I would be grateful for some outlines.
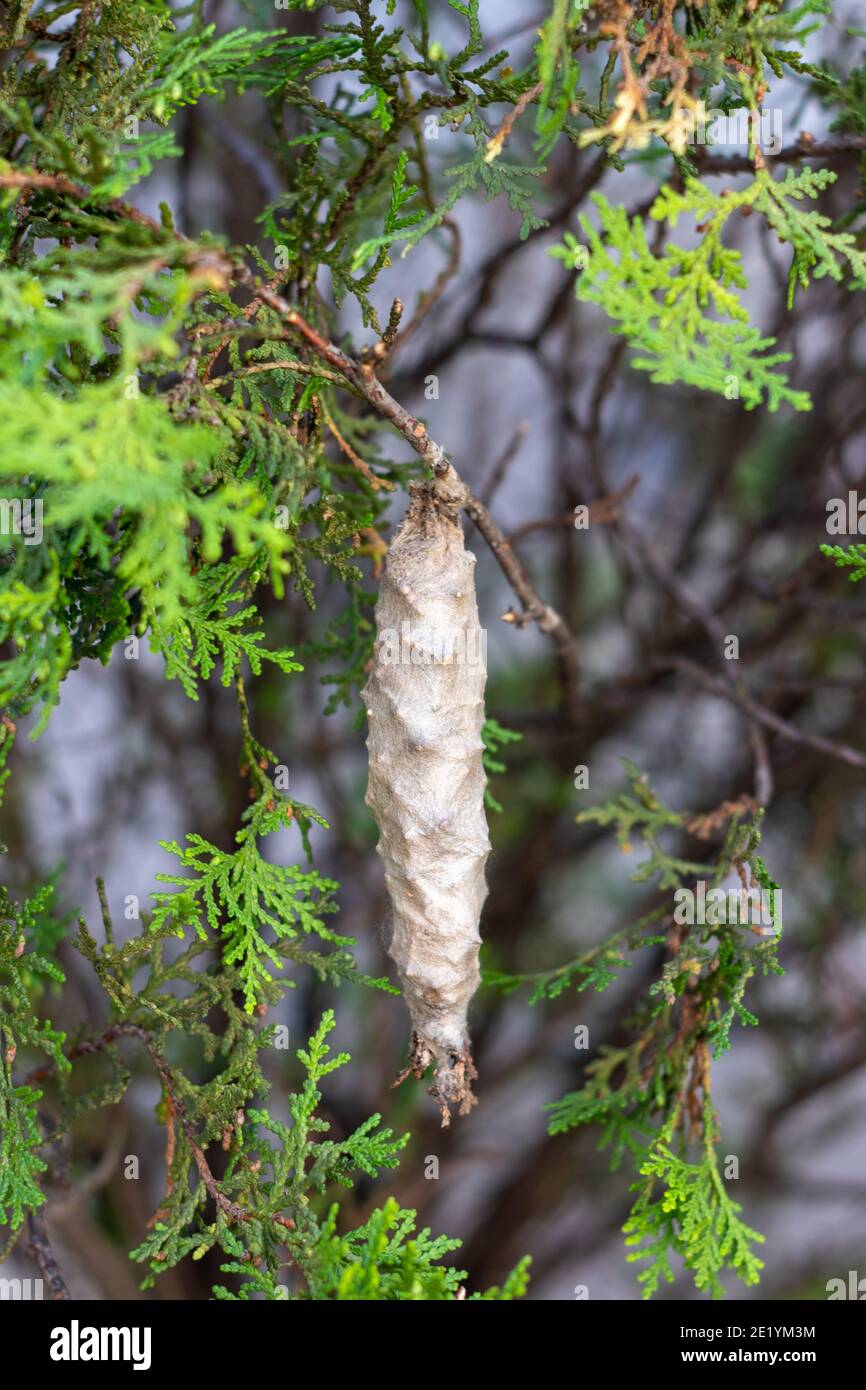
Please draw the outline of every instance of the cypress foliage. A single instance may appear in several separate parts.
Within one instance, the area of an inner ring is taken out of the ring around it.
[[[415,1214],[386,1198],[357,1229],[345,1231],[332,1192],[396,1166],[405,1141],[373,1114],[345,1139],[332,1139],[318,1109],[328,1075],[350,1059],[329,1054],[330,1010],[301,1052],[289,1126],[269,1113],[261,1057],[275,1035],[263,1017],[302,969],[333,986],[394,991],[355,967],[352,939],[331,926],[340,888],[311,865],[308,830],[325,819],[277,783],[278,754],[260,744],[251,725],[245,687],[270,662],[291,682],[303,661],[269,638],[261,596],[297,591],[313,606],[321,567],[345,592],[343,612],[316,640],[315,654],[330,663],[331,705],[355,709],[373,650],[372,588],[357,561],[365,554],[380,564],[388,496],[443,464],[421,424],[412,430],[375,378],[401,329],[402,305],[384,312],[381,282],[394,257],[441,233],[462,198],[506,199],[526,237],[545,225],[542,175],[555,147],[568,142],[615,170],[651,146],[663,165],[649,223],[687,234],[657,253],[643,220],[602,196],[552,251],[625,342],[633,368],[757,408],[809,410],[808,392],[791,386],[771,336],[749,316],[743,260],[723,239],[735,214],[758,218],[789,256],[789,301],[822,276],[856,290],[866,285],[860,206],[841,228],[820,211],[833,172],[801,163],[780,176],[752,145],[749,182],[733,191],[709,184],[685,132],[698,99],[756,108],[774,83],[794,77],[832,102],[840,140],[863,132],[863,84],[808,65],[802,43],[829,10],[828,0],[709,0],[693,3],[551,0],[529,63],[518,70],[490,42],[496,7],[447,0],[463,41],[446,52],[427,0],[397,8],[393,0],[293,0],[287,8],[325,21],[307,36],[274,29],[272,6],[248,2],[249,25],[218,33],[202,0],[177,8],[161,0],[22,4],[2,6],[0,98],[0,495],[4,500],[0,603],[0,757],[6,769],[20,720],[45,728],[66,676],[88,658],[105,663],[119,642],[145,640],[191,701],[213,674],[236,693],[243,769],[253,793],[228,854],[189,827],[183,844],[166,841],[176,871],[162,874],[140,934],[119,943],[106,909],[101,940],[83,918],[73,938],[106,995],[105,1027],[66,1037],[47,1018],[64,977],[55,956],[68,924],[52,915],[52,883],[0,909],[0,1212],[14,1242],[41,1203],[51,1144],[93,1109],[117,1103],[129,1087],[131,1049],[142,1049],[160,1082],[169,1167],[164,1201],[133,1255],[149,1284],[177,1263],[216,1250],[237,1288],[217,1283],[216,1297],[409,1300],[461,1298],[465,1274],[449,1262],[456,1242],[415,1229]],[[778,971],[778,937],[670,924],[672,894],[697,876],[720,884],[732,870],[768,890],[775,887],[759,853],[760,815],[732,807],[717,860],[706,866],[664,850],[667,832],[693,833],[688,816],[665,808],[637,769],[629,768],[630,790],[587,815],[648,851],[638,876],[667,895],[656,913],[534,982],[534,1000],[613,983],[633,952],[664,947],[664,963],[625,1048],[594,1061],[581,1088],[550,1107],[553,1132],[588,1123],[635,1168],[637,1197],[625,1231],[647,1295],[671,1276],[670,1255],[682,1255],[699,1288],[718,1295],[726,1267],[752,1285],[760,1276],[755,1241],[719,1175],[710,1063],[730,1045],[733,1026],[756,1024],[743,999],[753,974]],[[274,121],[268,144],[283,190],[260,210],[261,243],[246,248],[178,226],[170,206],[151,218],[136,201],[140,181],[181,154],[178,113],[234,92],[261,101]],[[208,1078],[194,1080],[170,1062],[172,1033],[200,1039]],[[440,169],[424,144],[424,123],[460,132],[461,161]],[[279,868],[267,856],[269,837],[286,825],[298,834],[298,864]],[[365,337],[335,345],[335,310],[354,299]],[[484,732],[487,768],[514,737],[490,713]],[[511,1300],[526,1291],[526,1261],[500,1287],[472,1297]],[[416,457],[383,443],[383,420],[411,440]],[[827,552],[862,576],[862,547]],[[519,121],[533,134],[527,163],[510,136]],[[490,971],[487,982],[510,990],[524,978]],[[207,1154],[215,1144],[228,1158],[218,1179]],[[588,90],[598,49],[611,58]],[[287,107],[300,134],[286,136]]]

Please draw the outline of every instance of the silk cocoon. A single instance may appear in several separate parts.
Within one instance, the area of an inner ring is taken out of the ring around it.
[[[373,662],[363,694],[368,716],[369,779],[366,800],[379,827],[379,849],[392,910],[385,943],[397,969],[411,1019],[410,1071],[419,1077],[433,1064],[436,1076],[431,1089],[447,1125],[452,1104],[466,1114],[474,1102],[471,1086],[474,1076],[467,1026],[467,1008],[479,982],[480,915],[486,894],[485,864],[490,847],[484,802],[486,778],[482,762],[486,654],[475,594],[475,557],[465,549],[462,526],[453,496],[437,483],[415,485],[408,512],[390,547],[376,608],[376,635]]]

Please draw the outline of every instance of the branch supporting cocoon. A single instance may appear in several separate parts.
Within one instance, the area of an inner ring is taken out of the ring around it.
[[[366,799],[380,830],[379,846],[392,910],[386,948],[395,963],[410,1012],[412,1036],[409,1065],[397,1080],[411,1073],[419,1077],[433,1064],[436,1076],[430,1091],[439,1104],[445,1126],[453,1104],[465,1115],[475,1102],[470,1083],[475,1077],[467,1028],[467,1008],[479,982],[480,915],[486,892],[484,868],[490,847],[484,804],[486,777],[482,762],[486,655],[475,595],[474,556],[465,549],[458,507],[464,499],[451,477],[413,486],[411,504],[390,548],[376,609],[377,632],[372,668],[363,694],[369,721],[369,778]]]

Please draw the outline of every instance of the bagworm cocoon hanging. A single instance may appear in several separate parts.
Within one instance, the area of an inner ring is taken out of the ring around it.
[[[484,868],[490,847],[484,804],[486,777],[482,763],[486,655],[475,595],[474,556],[466,550],[457,505],[441,482],[413,486],[410,508],[390,547],[376,609],[377,632],[371,673],[363,693],[368,715],[369,780],[366,800],[380,829],[379,845],[392,910],[386,948],[396,965],[411,1017],[412,1039],[409,1065],[401,1077],[435,1066],[434,1094],[447,1126],[452,1103],[465,1115],[475,1102],[470,1085],[475,1076],[467,1029],[467,1008],[479,982],[479,921],[486,890]]]

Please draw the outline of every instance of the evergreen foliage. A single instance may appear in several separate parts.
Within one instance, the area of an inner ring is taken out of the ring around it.
[[[0,1212],[14,1234],[41,1205],[50,1144],[90,1110],[119,1102],[137,1049],[161,1081],[158,1121],[166,1128],[167,1188],[156,1220],[134,1253],[148,1284],[180,1261],[220,1251],[223,1299],[457,1300],[466,1274],[447,1263],[457,1242],[415,1229],[415,1214],[386,1198],[356,1230],[345,1230],[332,1190],[396,1167],[404,1142],[374,1114],[343,1139],[319,1116],[320,1083],[349,1058],[329,1055],[330,1011],[298,1057],[306,1075],[284,1122],[269,1110],[261,1060],[274,1035],[261,1018],[293,982],[282,971],[310,968],[325,982],[392,988],[355,968],[351,939],[328,926],[339,887],[310,863],[308,829],[324,819],[276,785],[277,757],[254,737],[243,683],[270,662],[291,682],[301,663],[268,632],[265,598],[294,589],[313,607],[324,576],[344,590],[343,608],[302,655],[329,663],[330,708],[357,706],[373,632],[363,558],[381,565],[389,493],[424,473],[421,462],[390,458],[390,438],[355,388],[273,302],[278,294],[326,341],[336,321],[319,288],[328,275],[335,309],[353,298],[365,329],[387,348],[399,330],[400,311],[384,311],[379,276],[426,237],[444,246],[449,216],[466,196],[505,200],[525,238],[548,224],[543,175],[557,145],[594,146],[614,170],[651,151],[665,169],[648,217],[664,235],[691,218],[688,242],[649,238],[643,218],[604,197],[552,253],[577,273],[577,296],[601,309],[655,382],[682,384],[774,410],[809,410],[809,395],[778,369],[790,359],[751,317],[735,214],[759,218],[789,255],[789,302],[818,278],[864,288],[863,202],[835,226],[820,204],[834,173],[805,165],[776,177],[756,150],[746,185],[719,189],[705,181],[682,132],[695,101],[756,109],[772,82],[792,77],[833,104],[838,132],[866,131],[864,69],[843,76],[807,63],[802,44],[829,11],[829,0],[711,0],[667,6],[673,27],[653,23],[657,6],[609,4],[602,24],[585,0],[549,0],[530,64],[515,72],[478,0],[447,0],[463,37],[446,52],[429,0],[414,0],[404,30],[389,0],[336,0],[316,35],[272,31],[273,7],[247,0],[251,26],[218,33],[199,0],[178,9],[163,0],[123,0],[100,5],[5,4],[0,29],[0,497],[40,508],[43,539],[4,521],[0,562],[0,760],[4,781],[18,721],[30,716],[34,737],[45,727],[67,675],[89,657],[105,664],[121,643],[144,638],[192,701],[212,674],[237,694],[242,773],[253,794],[229,852],[189,828],[183,843],[163,842],[176,861],[138,935],[117,941],[106,909],[101,941],[82,918],[74,943],[91,964],[109,1003],[105,1027],[65,1037],[49,1020],[63,921],[50,915],[51,884],[0,906]],[[637,950],[665,956],[627,1046],[592,1059],[583,1086],[550,1107],[552,1132],[594,1124],[617,1161],[628,1152],[640,1175],[626,1232],[647,1296],[671,1277],[670,1254],[681,1255],[699,1288],[717,1296],[725,1268],[754,1284],[761,1264],[718,1169],[709,1062],[729,1046],[734,1025],[755,1025],[743,995],[756,972],[779,972],[777,941],[738,927],[671,927],[671,893],[700,876],[774,887],[759,853],[760,820],[733,813],[713,864],[694,863],[665,845],[690,829],[630,767],[630,789],[585,816],[647,851],[635,879],[658,886],[660,904],[646,917],[532,982],[534,1001],[612,984]],[[268,146],[284,191],[260,210],[261,244],[244,248],[142,212],[130,196],[143,179],[182,153],[178,112],[249,91],[273,121]],[[270,835],[297,826],[305,868],[265,857]],[[438,166],[422,122],[451,128],[461,155]],[[486,768],[500,772],[499,751],[520,736],[487,720]],[[501,1286],[472,1297],[510,1301],[526,1291],[526,1261]],[[856,579],[866,573],[863,546],[823,548]],[[216,1144],[228,1157],[218,1182],[206,1154]],[[316,16],[322,0],[291,0],[289,10]],[[499,973],[491,981],[512,990],[525,978]],[[592,57],[608,54],[598,82]]]

